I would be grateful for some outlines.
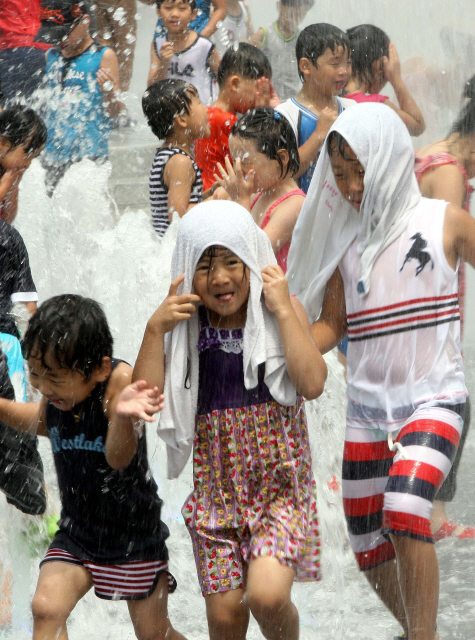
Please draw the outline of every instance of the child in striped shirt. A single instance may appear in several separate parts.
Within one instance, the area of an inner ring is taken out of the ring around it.
[[[200,170],[193,158],[193,143],[198,138],[205,138],[210,135],[207,108],[200,100],[197,90],[194,86],[184,81],[175,79],[165,79],[152,84],[145,93],[142,101],[143,111],[153,132],[163,143],[157,150],[152,166],[149,185],[153,227],[160,236],[164,235],[176,212],[181,218],[193,206],[203,199],[203,184]]]

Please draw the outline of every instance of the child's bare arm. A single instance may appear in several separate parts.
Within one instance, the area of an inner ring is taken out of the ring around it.
[[[147,84],[149,86],[157,81],[165,79],[168,69],[170,61],[174,54],[172,43],[167,42],[161,47],[160,56],[157,55],[154,42],[152,42],[151,49],[151,60]]]
[[[305,199],[303,195],[296,195],[289,198],[276,207],[271,219],[264,229],[270,240],[275,254],[287,243],[291,241],[293,231]]]
[[[196,310],[194,304],[200,302],[199,296],[192,294],[177,295],[178,288],[185,278],[182,274],[171,283],[168,295],[148,321],[132,377],[134,381],[145,380],[150,388],[158,387],[159,394],[163,392],[165,363],[164,340],[165,334],[172,330],[180,321],[188,320]]]
[[[444,248],[447,259],[452,269],[456,268],[458,258],[469,263],[473,267],[475,267],[475,219],[466,211],[449,203],[446,209],[443,234],[444,238]]]
[[[196,178],[191,159],[187,156],[182,154],[176,154],[167,162],[164,172],[164,181],[168,189],[168,210],[170,222],[172,220],[174,212],[177,212],[181,218],[190,208],[190,198],[193,184]]]
[[[384,75],[393,87],[399,104],[399,109],[395,104],[388,100],[383,103],[396,111],[406,125],[410,134],[414,136],[419,136],[425,131],[425,122],[421,111],[406,86],[402,79],[400,62],[395,45],[391,42],[389,45],[389,56],[383,58]]]
[[[275,265],[271,265],[262,271],[264,300],[268,309],[276,315],[284,347],[284,352],[288,373],[299,394],[309,400],[317,398],[322,393],[327,374],[327,368],[322,356],[318,350],[312,337],[310,326],[305,310],[299,301],[294,297],[289,296],[287,280],[281,268]]]
[[[127,109],[119,96],[120,87],[119,78],[119,65],[117,57],[115,53],[112,49],[106,49],[103,55],[97,76],[97,80],[102,94],[103,104],[106,111],[111,118],[116,118]]]
[[[246,28],[247,35],[247,39],[249,42],[252,40],[254,33],[252,21],[250,8],[247,1],[244,1],[244,5],[247,11]]]
[[[131,384],[132,376],[132,368],[124,363],[120,363],[113,372],[109,380],[104,401],[104,410],[109,423],[106,441],[106,460],[113,469],[124,469],[130,464],[136,452],[139,433],[137,427],[137,420],[153,421],[152,416],[163,408],[163,397],[158,394],[158,389],[149,389],[145,381],[141,381]]]
[[[262,45],[264,40],[265,34],[264,29],[261,27],[255,32],[250,41],[250,43],[254,46],[260,49]]]
[[[294,178],[298,178],[303,175],[317,158],[322,147],[329,130],[338,117],[338,111],[325,107],[320,113],[315,131],[302,146],[298,148],[300,163],[300,168]]]
[[[216,46],[212,51],[210,56],[208,60],[209,69],[214,78],[218,77],[217,76],[218,70],[221,60],[218,50],[217,51]]]
[[[201,35],[208,38],[212,36],[216,31],[218,22],[222,21],[225,19],[227,11],[227,0],[212,0],[213,10],[208,22],[201,32]]]
[[[47,436],[45,417],[46,401],[44,397],[40,403],[22,403],[0,398],[0,421],[6,424],[16,430],[29,433],[35,435]]]
[[[312,326],[312,334],[316,345],[320,352],[324,354],[331,350],[343,340],[347,333],[347,325],[346,308],[344,292],[344,286],[339,269],[336,270],[327,284],[323,302],[322,311],[320,317]]]

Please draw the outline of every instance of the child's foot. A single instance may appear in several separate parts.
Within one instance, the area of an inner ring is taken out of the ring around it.
[[[434,541],[437,542],[445,538],[449,537],[453,537],[457,538],[461,540],[468,539],[475,539],[475,528],[470,526],[465,527],[456,523],[452,521],[445,521],[440,527],[433,535]]]

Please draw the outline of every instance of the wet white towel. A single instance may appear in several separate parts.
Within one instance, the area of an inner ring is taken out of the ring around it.
[[[363,200],[359,213],[346,201],[338,190],[331,167],[326,140],[322,149],[306,199],[293,234],[288,261],[288,275],[290,288],[302,301],[312,322],[316,321],[320,314],[326,284],[351,243],[358,237],[358,251],[361,256],[361,272],[358,276],[358,292],[362,295],[368,294],[373,264],[382,251],[402,233],[421,197],[414,173],[414,157],[412,144],[406,126],[392,109],[382,104],[364,103],[343,111],[330,130],[339,132],[346,140],[365,169]]]
[[[265,361],[265,382],[275,400],[284,405],[294,405],[296,401],[296,391],[287,373],[279,327],[275,316],[266,309],[262,296],[262,269],[271,264],[277,264],[269,238],[256,224],[248,211],[239,205],[228,201],[214,201],[197,205],[181,220],[172,261],[172,280],[185,273],[185,279],[179,290],[179,294],[193,292],[192,283],[197,263],[203,252],[212,245],[224,246],[237,255],[250,268],[250,292],[243,338],[244,385],[248,390],[258,385],[258,366]],[[161,412],[157,432],[167,442],[168,472],[170,478],[177,477],[182,470],[192,449],[198,393],[199,356],[197,346],[199,334],[198,314],[196,312],[189,322],[180,322],[167,337],[166,346],[165,393],[165,409]]]

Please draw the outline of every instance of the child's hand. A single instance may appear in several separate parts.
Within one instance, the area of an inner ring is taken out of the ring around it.
[[[287,312],[292,306],[288,286],[288,282],[282,269],[276,265],[271,265],[262,270],[263,286],[263,293],[266,306],[269,311],[278,315],[283,312]]]
[[[106,93],[113,91],[114,87],[114,79],[111,73],[110,69],[100,68],[97,72],[96,76],[101,92]]]
[[[214,176],[219,185],[226,191],[232,200],[241,204],[249,209],[251,196],[255,191],[254,181],[255,175],[254,170],[249,171],[245,177],[242,167],[241,159],[237,157],[234,169],[229,157],[225,158],[226,169],[224,169],[220,163],[216,164],[221,177],[216,174]]]
[[[167,66],[169,65],[170,61],[174,54],[174,49],[172,43],[168,42],[165,42],[160,48],[160,57],[164,65]]]
[[[265,77],[260,77],[257,81],[256,85],[257,89],[255,93],[255,101],[254,108],[265,107],[269,107],[271,100],[271,88],[273,88],[269,79]]]
[[[231,200],[231,199],[229,195],[225,189],[221,187],[219,187],[214,191],[213,195],[213,199],[216,200]]]
[[[384,56],[383,59],[383,71],[385,79],[392,84],[397,81],[401,79],[401,67],[399,57],[394,43],[390,42],[388,50],[388,57]]]
[[[152,389],[148,388],[146,380],[141,380],[125,387],[122,391],[117,401],[116,412],[118,416],[144,420],[152,423],[154,415],[163,409],[164,405],[164,396],[159,394],[158,386]]]
[[[184,320],[189,320],[196,310],[194,303],[198,303],[202,300],[195,294],[189,294],[177,295],[177,289],[184,279],[184,275],[181,275],[171,283],[168,295],[149,320],[148,326],[151,327],[164,334],[174,329],[177,324]]]
[[[325,139],[331,127],[337,119],[338,115],[337,111],[328,107],[324,107],[320,113],[317,123],[316,131],[323,141]]]
[[[270,86],[270,94],[269,105],[270,107],[275,109],[277,106],[281,104],[281,101],[271,81]]]

